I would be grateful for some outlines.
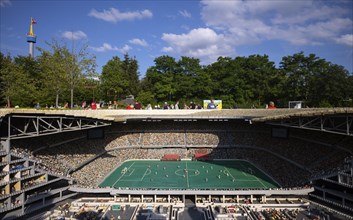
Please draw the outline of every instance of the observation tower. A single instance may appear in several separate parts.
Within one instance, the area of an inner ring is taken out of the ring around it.
[[[33,31],[33,24],[34,24],[38,23],[32,18],[31,17],[30,26],[30,30],[28,34],[27,32],[27,41],[29,44],[29,56],[33,58],[34,56],[34,45],[36,42],[36,36]]]

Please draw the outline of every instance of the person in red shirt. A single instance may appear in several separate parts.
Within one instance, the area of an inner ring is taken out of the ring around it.
[[[91,108],[92,110],[96,110],[97,109],[97,105],[95,101],[94,100],[91,104]]]
[[[135,110],[141,110],[142,109],[142,105],[138,102],[136,100],[134,107]]]
[[[272,102],[269,102],[268,109],[276,109],[276,107],[274,103],[275,102],[270,101]]]

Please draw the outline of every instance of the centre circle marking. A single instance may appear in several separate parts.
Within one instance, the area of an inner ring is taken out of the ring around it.
[[[179,169],[175,171],[175,174],[178,176],[183,176],[187,174],[190,178],[191,177],[200,175],[200,171],[196,169],[188,169],[186,170],[187,172],[186,174],[185,170],[186,169]]]

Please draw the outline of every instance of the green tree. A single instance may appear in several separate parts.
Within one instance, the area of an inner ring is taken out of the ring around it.
[[[223,100],[223,106],[226,108],[231,108],[235,106],[246,107],[253,105],[259,106],[271,100],[277,99],[280,93],[284,78],[282,73],[277,70],[274,64],[274,62],[270,61],[267,55],[252,55],[248,57],[237,57],[233,59],[229,57],[219,57],[217,61],[206,67],[206,70],[211,77],[212,83],[211,83],[213,92],[212,94],[214,98],[218,98]]]
[[[124,75],[124,70],[122,67],[122,62],[119,57],[115,56],[114,57],[106,63],[103,67],[100,79],[101,84],[100,85],[100,89],[104,95],[105,100],[111,100],[112,96],[115,101],[119,95],[125,94],[129,86],[129,82]]]
[[[211,86],[211,79],[209,75],[205,72],[203,68],[200,64],[200,60],[195,58],[183,57],[178,61],[178,67],[174,77],[175,84],[176,98],[179,99],[191,100],[192,99],[203,99],[208,98],[212,91]]]
[[[72,55],[67,47],[59,45],[55,40],[52,44],[47,43],[50,48],[50,51],[45,50],[42,48],[37,48],[41,54],[39,57],[39,61],[41,66],[44,73],[44,84],[47,94],[51,97],[55,96],[55,108],[59,107],[59,103],[60,95],[66,90],[67,92],[70,88],[72,67],[72,62],[73,58]],[[50,98],[47,99],[50,100]]]
[[[144,86],[149,85],[149,91],[154,94],[157,101],[161,101],[170,100],[175,93],[176,89],[175,81],[174,81],[177,68],[177,64],[174,58],[167,56],[161,56],[154,60],[156,66],[149,67],[147,71],[144,80]]]
[[[14,83],[19,77],[20,79],[18,72],[19,73],[14,64],[10,55],[5,56],[3,53],[0,53],[0,92],[1,100],[5,100],[7,102],[5,102],[7,106],[11,106],[11,98],[15,95],[16,91],[16,86],[18,86]]]
[[[26,85],[23,85],[23,82],[18,82],[22,88],[22,93],[17,94],[19,100],[23,100],[19,103],[25,106],[29,106],[33,107],[36,103],[41,101],[43,93],[42,92],[43,86],[42,73],[41,68],[37,59],[33,59],[32,57],[28,56],[18,56],[14,58],[14,62],[16,66],[21,73],[23,78],[22,79]]]
[[[239,77],[245,82],[247,95],[247,99],[251,100],[255,105],[261,105],[277,98],[283,78],[280,73],[275,67],[274,62],[270,61],[267,55],[252,55],[242,60],[241,67],[242,71],[240,72]]]
[[[325,107],[334,106],[343,106],[349,104],[344,100],[349,100],[349,91],[353,84],[349,84],[349,76],[348,71],[344,69],[344,67],[326,62],[327,63],[321,64],[321,69],[314,73],[313,78],[313,82],[311,85],[308,100],[313,106]]]
[[[234,60],[229,57],[219,57],[216,62],[213,63],[206,67],[206,71],[211,78],[211,83],[209,83],[212,92],[210,98],[215,99],[222,99],[224,108],[229,108],[233,107],[236,103],[241,105],[245,102],[246,98],[246,94],[244,93],[245,87],[245,82],[240,76],[243,70],[240,65],[242,63],[239,61],[245,58],[238,58]]]
[[[85,100],[89,102],[95,101],[99,101],[103,96],[102,95],[99,91],[100,83],[100,81],[95,78],[85,78],[82,84],[84,84],[82,86],[77,89],[75,97],[78,98],[75,100]]]
[[[347,84],[349,85],[346,89],[346,93],[344,99],[345,106],[348,106],[353,107],[353,86],[350,85],[353,85],[353,73],[352,73],[348,75]]]
[[[96,64],[95,61],[95,57],[91,56],[87,51],[87,47],[83,47],[78,49],[77,53],[73,53],[73,49],[70,50],[66,45],[62,45],[53,39],[52,43],[47,43],[50,49],[46,50],[42,48],[37,48],[41,54],[38,58],[44,75],[44,84],[46,88],[47,94],[55,94],[55,106],[58,107],[60,95],[64,94],[68,91],[70,91],[70,99],[71,107],[73,106],[74,98],[73,100],[74,90],[82,86],[83,82],[86,77],[90,77],[94,76]]]
[[[157,103],[155,99],[154,100],[154,95],[151,91],[147,91],[141,90],[137,97],[136,97],[138,101],[144,105],[145,107],[147,104],[151,104],[155,105]]]
[[[83,84],[86,78],[96,77],[98,76],[95,71],[96,67],[96,57],[87,52],[87,45],[84,46],[78,49],[77,52],[72,49],[72,53],[70,55],[70,68],[71,70],[69,74],[70,95],[70,99],[71,107],[72,108],[74,104],[74,90],[80,88]]]
[[[5,102],[7,106],[16,105],[27,107],[32,105],[34,101],[38,101],[38,94],[36,86],[41,85],[35,80],[39,78],[38,77],[35,70],[38,68],[38,64],[33,58],[20,56],[13,59],[8,55],[6,56],[0,53],[0,95]]]
[[[309,98],[311,84],[314,82],[313,77],[316,70],[320,69],[323,64],[324,64],[324,60],[321,59],[314,54],[310,54],[307,58],[302,51],[292,56],[283,57],[280,63],[280,68],[286,75],[286,86],[285,84],[286,91],[285,96],[290,100],[299,100],[309,102],[308,98]]]
[[[341,106],[345,104],[344,100],[348,99],[350,93],[349,91],[352,86],[349,83],[349,72],[341,66],[330,63],[325,60],[318,57],[314,54],[310,54],[307,56],[302,52],[291,56],[283,57],[279,67],[286,75],[286,83],[284,88],[285,92],[284,95],[290,100],[298,100],[305,101],[308,106],[315,107]]]
[[[124,59],[122,62],[122,67],[123,75],[124,79],[128,81],[128,87],[125,94],[123,95],[131,95],[131,94],[135,96],[138,94],[140,87],[139,76],[138,67],[138,63],[136,59],[137,58],[130,58],[127,53],[124,55]]]
[[[11,105],[11,98],[13,95],[16,89],[16,84],[12,83],[15,82],[18,77],[16,77],[15,73],[17,73],[15,66],[12,61],[12,59],[9,55],[5,56],[4,54],[0,52],[0,90],[1,104],[2,106],[5,102],[7,107]]]

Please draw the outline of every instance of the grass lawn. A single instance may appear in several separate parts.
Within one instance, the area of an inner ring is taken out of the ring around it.
[[[188,160],[176,161],[142,160],[131,160],[125,162],[111,173],[99,186],[102,187],[142,188],[169,189],[243,189],[259,188],[266,189],[279,187],[275,182],[249,162],[241,160],[225,160],[203,161],[192,161]]]

